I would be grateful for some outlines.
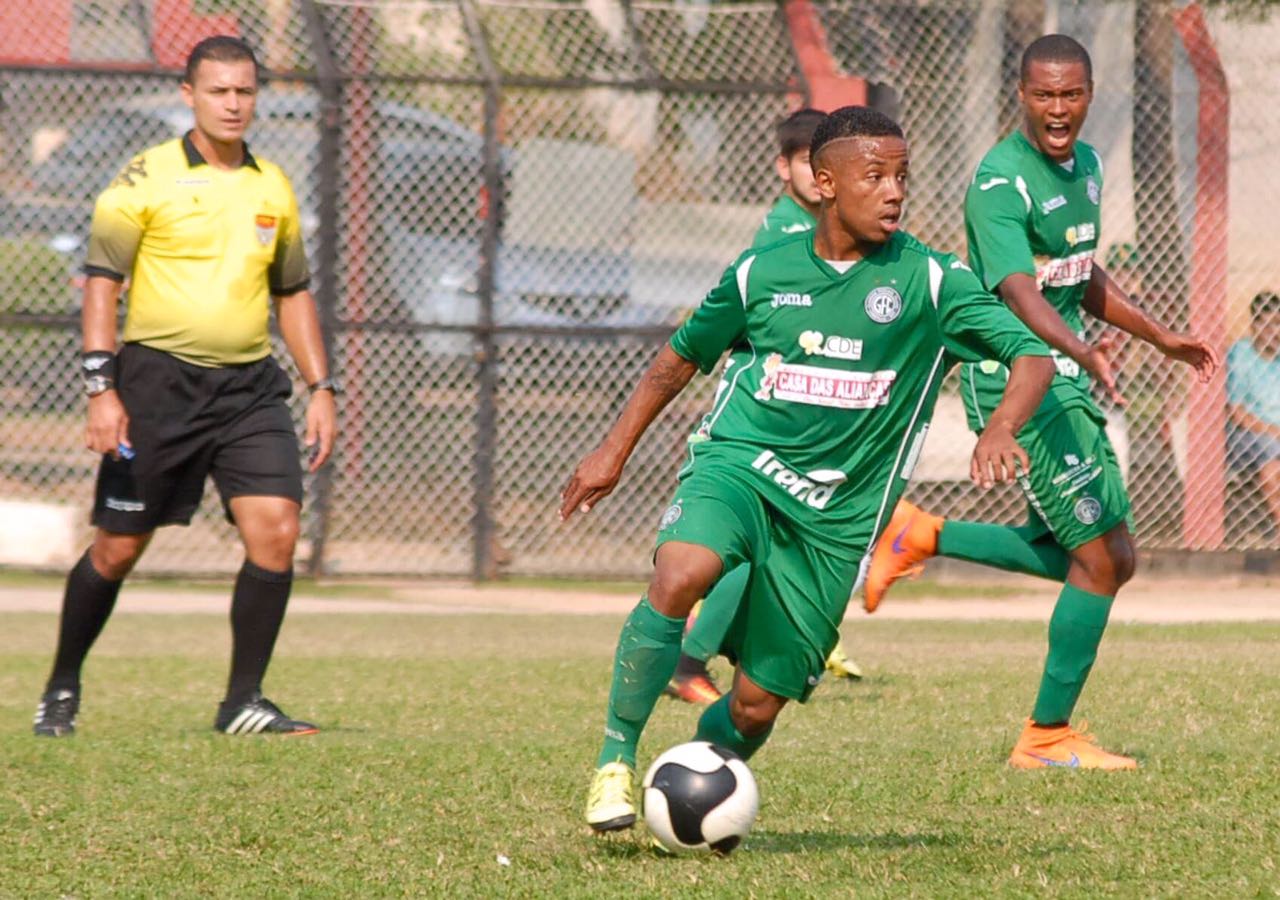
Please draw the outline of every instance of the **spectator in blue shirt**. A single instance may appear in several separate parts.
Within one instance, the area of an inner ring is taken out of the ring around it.
[[[1228,463],[1231,468],[1246,474],[1256,472],[1260,489],[1268,505],[1274,522],[1280,527],[1280,293],[1265,291],[1256,295],[1251,302],[1251,333],[1237,341],[1230,349],[1227,359],[1228,424],[1227,429]]]

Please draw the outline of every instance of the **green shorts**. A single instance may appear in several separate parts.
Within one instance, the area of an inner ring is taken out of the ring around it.
[[[1130,502],[1114,452],[1101,423],[1084,409],[1069,409],[1044,422],[1034,420],[1019,434],[1019,441],[1030,457],[1031,472],[1017,479],[1031,508],[1033,522],[1038,517],[1061,546],[1070,551],[1106,533],[1130,518]]]
[[[657,546],[673,540],[705,546],[721,557],[723,575],[745,563],[751,566],[745,593],[721,649],[754,683],[778,696],[806,701],[824,672],[825,660],[839,639],[838,626],[843,617],[857,575],[858,563],[835,556],[804,542],[786,519],[776,513],[750,485],[728,470],[711,467],[690,473],[681,483],[659,526]]]

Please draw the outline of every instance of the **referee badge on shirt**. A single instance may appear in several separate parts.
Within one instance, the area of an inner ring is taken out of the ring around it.
[[[277,217],[263,214],[259,214],[255,216],[255,229],[257,238],[260,244],[266,246],[271,244],[275,239],[277,228]]]

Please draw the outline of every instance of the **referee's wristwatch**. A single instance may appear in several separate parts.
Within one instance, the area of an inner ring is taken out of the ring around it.
[[[86,396],[91,397],[95,397],[115,388],[114,383],[110,378],[100,374],[86,375],[83,380],[83,389]]]
[[[330,377],[324,377],[308,385],[308,392],[313,394],[319,391],[328,391],[336,396],[344,393],[336,380]]]
[[[84,393],[89,397],[95,397],[115,388],[117,369],[116,355],[112,352],[103,350],[83,352],[80,357],[80,368]]]

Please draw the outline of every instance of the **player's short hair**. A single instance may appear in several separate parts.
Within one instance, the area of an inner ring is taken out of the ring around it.
[[[1280,293],[1264,290],[1255,295],[1250,304],[1251,317],[1255,318],[1264,313],[1280,313]]]
[[[792,113],[777,124],[776,131],[780,156],[789,158],[804,150],[809,149],[814,132],[826,116],[822,111],[811,108],[802,108]]]
[[[256,74],[259,68],[257,58],[249,44],[240,38],[228,35],[218,35],[203,39],[197,43],[188,56],[185,66],[183,81],[188,84],[194,84],[194,77],[200,63],[206,60],[218,62],[235,62],[248,61],[253,63]]]
[[[833,111],[819,123],[813,134],[810,145],[811,160],[816,160],[822,147],[834,140],[852,137],[890,137],[905,138],[902,128],[892,118],[872,108],[863,106],[846,106]]]
[[[1062,34],[1049,34],[1036,39],[1024,50],[1020,65],[1020,80],[1025,83],[1032,63],[1039,62],[1078,63],[1083,65],[1087,80],[1092,84],[1092,66],[1090,57],[1084,46],[1070,36]]]

